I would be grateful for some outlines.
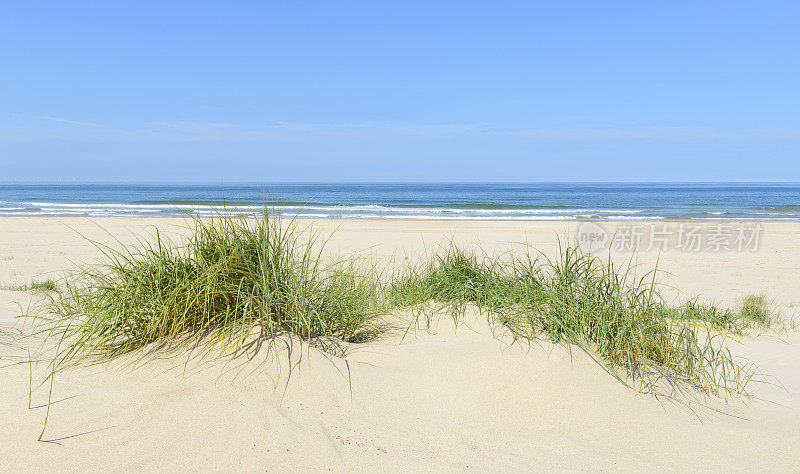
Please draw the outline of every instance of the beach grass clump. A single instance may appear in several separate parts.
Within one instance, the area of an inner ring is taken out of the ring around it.
[[[738,363],[724,344],[725,334],[715,328],[697,326],[682,318],[666,304],[656,285],[657,269],[640,272],[630,265],[621,267],[597,257],[582,254],[576,247],[568,247],[561,250],[557,258],[537,262],[528,258],[520,276],[529,292],[521,298],[522,314],[526,320],[528,331],[543,331],[552,341],[565,340],[595,354],[612,369],[621,369],[648,389],[663,379],[687,382],[705,391],[741,391],[750,375],[746,367]]]
[[[498,260],[480,259],[473,254],[452,246],[428,262],[396,279],[390,287],[391,299],[396,304],[421,304],[432,299],[455,305],[473,303],[487,314],[491,323],[505,327],[518,339],[531,340],[544,337],[554,342],[566,342],[583,348],[603,364],[625,384],[632,378],[643,389],[653,388],[662,379],[687,382],[705,391],[741,391],[751,375],[746,366],[737,362],[724,343],[727,313],[712,307],[688,306],[673,308],[666,304],[656,285],[656,269],[638,274],[635,267],[618,268],[613,262],[583,254],[575,247],[562,247],[555,258],[525,254],[503,265]],[[715,324],[696,324],[700,317],[714,319]],[[697,311],[704,311],[705,316],[697,316]]]
[[[757,295],[749,295],[743,299],[739,313],[739,317],[746,325],[764,328],[770,328],[776,322],[770,311],[769,305],[764,294]]]
[[[185,243],[176,243],[157,233],[153,241],[125,247],[120,250],[103,247],[107,260],[106,264],[84,268],[51,302],[44,329],[59,341],[60,350],[53,367],[56,371],[72,362],[93,355],[108,357],[140,348],[155,341],[166,342],[186,338],[222,341],[233,354],[237,353],[254,331],[268,338],[287,332],[305,339],[328,338],[345,342],[360,342],[374,337],[380,330],[374,318],[383,311],[378,278],[354,261],[324,263],[320,257],[324,243],[314,235],[302,239],[293,221],[286,225],[266,211],[257,219],[219,215],[208,220],[194,219],[191,237]]]
[[[723,308],[710,304],[701,303],[691,300],[676,308],[664,308],[664,312],[671,313],[670,317],[682,321],[690,321],[700,324],[705,324],[717,330],[738,334],[742,334],[746,327],[740,317],[740,314],[729,308]]]
[[[34,280],[27,284],[23,284],[3,285],[0,289],[10,291],[34,291],[45,292],[56,291],[58,288],[57,282],[49,278],[48,279],[41,281]]]
[[[497,282],[498,277],[493,266],[487,264],[485,259],[480,259],[476,253],[452,244],[447,250],[433,255],[431,259],[422,265],[403,269],[403,273],[395,278],[389,287],[388,298],[394,306],[408,306],[421,304],[431,301],[448,304],[460,304],[471,302],[481,305],[486,304],[490,286]]]
[[[779,322],[771,311],[764,294],[758,295],[749,295],[743,299],[739,307],[735,309],[720,307],[708,304],[700,304],[693,301],[688,302],[683,306],[676,309],[674,317],[681,320],[691,320],[708,324],[714,328],[742,335],[753,329],[770,329]]]

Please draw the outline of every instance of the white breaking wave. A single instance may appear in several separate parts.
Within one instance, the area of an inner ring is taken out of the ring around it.
[[[267,203],[269,207],[286,214],[290,211],[300,216],[333,218],[338,217],[404,219],[433,219],[454,220],[525,219],[532,220],[549,219],[602,218],[619,214],[641,214],[647,210],[639,209],[542,208],[518,209],[477,208],[435,207],[396,207],[376,204],[356,205],[338,204],[326,205],[312,204],[308,205],[286,204],[271,205]],[[189,212],[201,215],[238,213],[263,210],[263,205],[239,205],[234,202],[224,205],[195,203],[132,204],[118,203],[65,203],[30,201],[19,203],[11,203],[14,207],[0,208],[0,215],[14,215],[7,211],[20,211],[26,214],[57,215],[131,215],[156,214],[178,215]]]
[[[433,207],[395,207],[384,205],[348,205],[344,204],[326,205],[311,204],[306,206],[293,204],[283,205],[279,204],[273,205],[267,203],[268,207],[278,209],[340,211],[350,212],[359,211],[367,211],[385,213],[435,213],[439,212],[473,214],[572,214],[576,213],[631,214],[647,212],[643,209],[626,209],[552,208],[507,209],[489,208],[485,209],[477,208]],[[17,204],[24,204],[48,210],[63,208],[86,210],[113,209],[128,209],[154,212],[163,209],[184,209],[213,210],[224,209],[247,210],[259,210],[264,207],[260,205],[239,205],[234,202],[224,205],[204,204],[200,203],[196,204],[189,203],[183,204],[132,204],[110,203],[64,203],[42,202],[26,202]]]
[[[349,213],[341,214],[311,213],[299,214],[299,217],[308,218],[329,218],[352,219],[377,219],[410,220],[532,220],[565,220],[578,219],[574,216],[472,216],[468,218],[457,216],[417,215],[390,214],[384,215]],[[282,214],[283,217],[294,216],[294,214]]]
[[[402,207],[383,204],[313,204],[305,205],[293,203],[273,204],[266,202],[267,206],[283,216],[292,217],[330,219],[336,218],[359,219],[426,220],[471,220],[480,221],[503,220],[525,221],[560,220],[590,220],[623,221],[664,220],[664,216],[654,214],[646,209],[601,209],[589,207],[561,208],[470,208],[441,206],[433,207],[412,206]],[[264,208],[261,204],[238,204],[234,201],[226,204],[199,203],[96,203],[28,201],[24,202],[0,201],[0,216],[86,216],[95,217],[118,216],[173,216],[184,217],[188,214],[206,217],[218,214],[255,216]],[[732,217],[729,211],[706,211],[693,213],[683,213],[684,218],[703,220],[800,220],[800,213],[772,211],[734,213],[737,217]]]

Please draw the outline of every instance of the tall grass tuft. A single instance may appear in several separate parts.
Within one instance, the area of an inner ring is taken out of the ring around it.
[[[265,210],[263,215],[256,219],[218,215],[209,220],[193,219],[193,231],[188,242],[178,244],[158,233],[153,241],[119,250],[103,247],[108,263],[83,269],[50,304],[50,315],[43,327],[62,346],[52,367],[56,371],[90,355],[111,356],[137,349],[156,341],[172,341],[184,338],[220,341],[233,355],[241,350],[254,330],[270,339],[285,331],[306,339],[331,338],[335,341],[360,342],[373,337],[381,330],[374,317],[384,312],[378,278],[352,261],[325,263],[320,259],[324,245],[317,236],[301,240],[294,221],[285,224]]]
[[[473,302],[480,305],[485,304],[489,286],[495,284],[497,278],[491,266],[485,264],[485,259],[481,259],[473,252],[451,245],[447,250],[434,255],[430,261],[421,266],[406,268],[401,275],[396,275],[388,291],[388,299],[394,306],[410,306],[432,301],[450,304],[461,304],[467,302]]]
[[[632,380],[645,390],[652,389],[661,381],[682,381],[708,392],[741,392],[753,373],[746,364],[739,363],[724,344],[728,332],[739,327],[727,321],[729,314],[716,308],[689,304],[675,308],[667,306],[656,285],[656,269],[637,276],[634,267],[618,268],[613,262],[582,254],[576,247],[563,247],[555,259],[527,254],[514,258],[510,264],[502,265],[497,260],[483,259],[453,246],[421,266],[407,271],[391,284],[389,299],[396,304],[420,304],[432,299],[454,305],[472,302],[485,311],[492,323],[504,326],[517,338],[529,340],[545,337],[554,342],[564,341],[581,347],[594,356],[625,384]]]

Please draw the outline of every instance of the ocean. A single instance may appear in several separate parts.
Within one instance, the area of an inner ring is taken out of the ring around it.
[[[750,183],[555,183],[371,183],[315,184],[304,184],[27,184],[0,184],[0,216],[152,216],[210,215],[216,212],[231,213],[258,213],[265,201],[277,212],[288,217],[374,219],[489,220],[655,220],[674,219],[800,221],[800,183],[784,184]]]

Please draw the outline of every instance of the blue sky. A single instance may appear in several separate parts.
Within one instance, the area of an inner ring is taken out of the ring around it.
[[[798,181],[800,173],[800,2],[299,2],[65,2],[19,1],[1,3],[0,17],[0,181],[595,181]]]

